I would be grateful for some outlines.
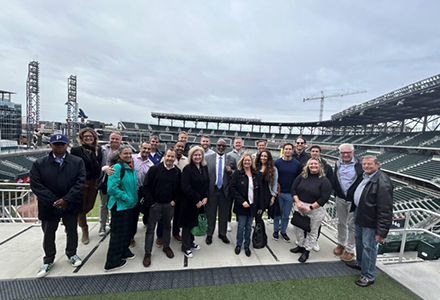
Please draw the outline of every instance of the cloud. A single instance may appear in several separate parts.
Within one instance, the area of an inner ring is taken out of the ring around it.
[[[371,1],[367,3],[343,0],[334,2],[308,1],[171,1],[38,1],[7,0],[2,3],[5,12],[0,20],[0,66],[0,88],[17,92],[13,100],[22,104],[25,112],[27,64],[38,56],[40,64],[41,104],[42,119],[63,121],[66,115],[67,79],[72,73],[78,76],[78,99],[80,106],[91,119],[115,123],[120,120],[151,121],[151,111],[193,114],[258,118],[267,121],[313,121],[319,118],[319,101],[302,102],[303,98],[325,91],[345,89],[368,90],[368,94],[355,95],[340,99],[334,98],[326,100],[324,118],[328,119],[333,113],[419,80],[437,74],[440,66],[440,40],[436,24],[440,3],[432,1],[423,5],[415,1]]]

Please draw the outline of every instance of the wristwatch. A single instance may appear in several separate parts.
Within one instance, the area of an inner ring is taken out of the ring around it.
[[[311,204],[309,207],[310,210],[313,210],[313,206]]]

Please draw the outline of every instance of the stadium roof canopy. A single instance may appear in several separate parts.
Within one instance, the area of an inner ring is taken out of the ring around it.
[[[231,118],[227,117],[216,117],[193,115],[172,114],[153,112],[151,114],[153,118],[164,119],[187,121],[220,123],[233,124],[244,124],[262,126],[303,127],[333,127],[375,124],[414,118],[420,118],[425,116],[440,115],[440,74],[439,74],[404,87],[358,105],[355,105],[336,114],[332,115],[331,120],[327,120],[319,122],[264,122],[259,119]]]
[[[168,113],[152,112],[151,115],[154,118],[162,119],[177,120],[193,121],[202,122],[222,123],[241,124],[251,124],[260,123],[261,119],[236,118],[226,117],[203,116],[197,115],[170,114]]]
[[[331,117],[333,126],[342,125],[355,125],[372,124],[414,118],[420,118],[426,116],[436,115],[440,114],[440,74],[412,84],[361,104],[353,106],[339,113],[335,114]]]

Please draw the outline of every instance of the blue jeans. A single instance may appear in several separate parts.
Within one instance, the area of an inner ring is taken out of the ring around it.
[[[361,268],[361,275],[365,276],[370,280],[374,280],[375,278],[376,261],[377,255],[377,243],[375,239],[375,229],[359,226],[361,225],[356,224],[355,231],[356,255],[357,262]]]
[[[279,227],[280,219],[281,217],[281,233],[285,234],[288,225],[290,213],[292,208],[293,200],[293,199],[290,193],[282,193],[280,194],[279,203],[281,212],[281,216],[275,216],[274,219],[274,232],[278,232],[279,231]]]
[[[253,217],[251,216],[241,215],[237,215],[238,220],[237,239],[237,246],[242,246],[243,242],[243,234],[244,236],[244,246],[245,248],[249,248],[250,244],[250,239],[252,228]]]

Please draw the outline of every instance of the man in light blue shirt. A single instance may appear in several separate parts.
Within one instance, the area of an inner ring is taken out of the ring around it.
[[[357,158],[354,157],[354,146],[350,144],[343,144],[339,146],[340,158],[335,165],[333,188],[336,198],[336,205],[338,217],[338,245],[333,251],[334,254],[340,257],[342,261],[348,261],[353,260],[354,256],[355,240],[355,228],[353,212],[350,211],[353,200],[349,195],[353,194],[348,192],[354,185],[358,177],[362,175],[362,167]]]

